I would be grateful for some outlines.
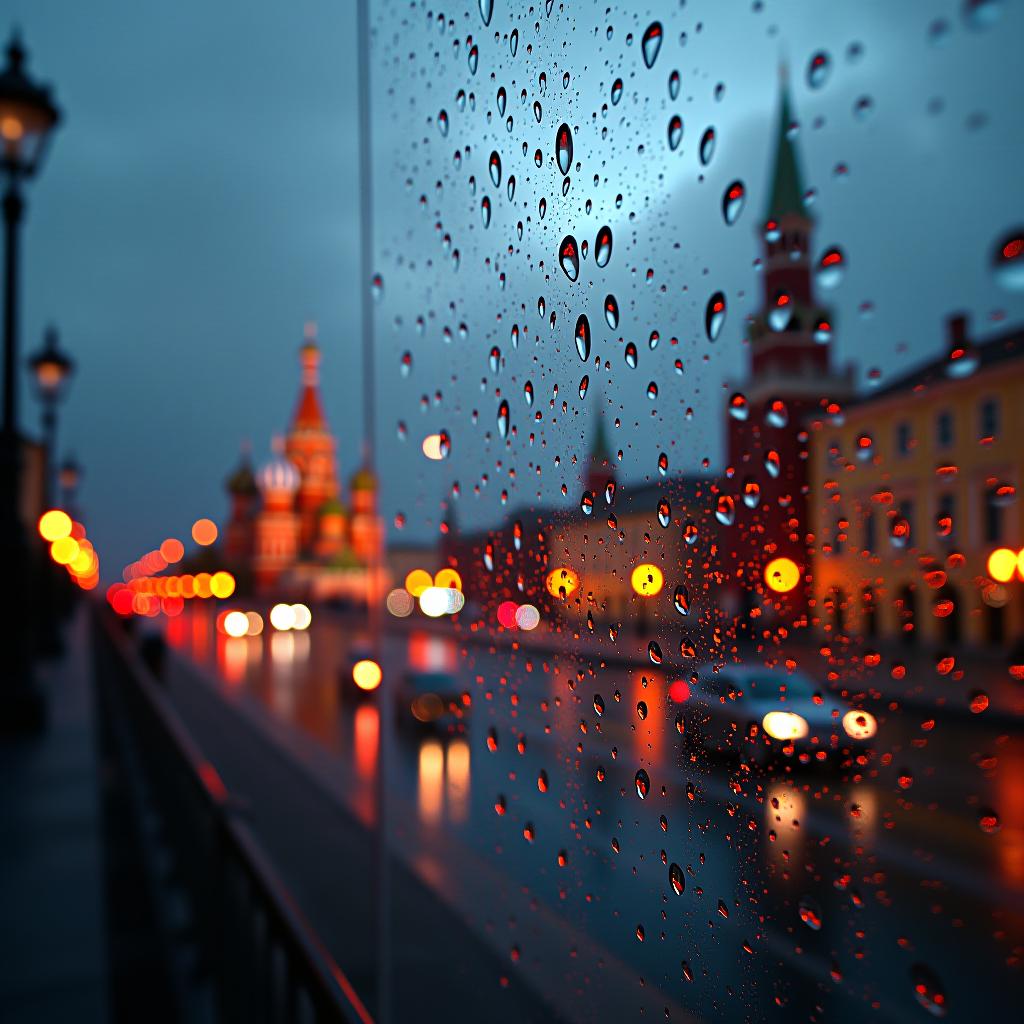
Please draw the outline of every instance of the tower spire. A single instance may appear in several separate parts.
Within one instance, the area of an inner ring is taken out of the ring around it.
[[[781,64],[779,73],[781,98],[779,119],[775,142],[775,157],[769,193],[770,197],[765,219],[778,221],[784,214],[793,213],[807,216],[803,203],[804,191],[796,149],[790,136],[794,123],[790,98],[787,65]]]

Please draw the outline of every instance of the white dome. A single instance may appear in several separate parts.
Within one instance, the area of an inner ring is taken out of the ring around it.
[[[294,494],[298,489],[300,482],[300,475],[296,466],[281,455],[277,455],[262,466],[257,475],[257,483],[261,492],[265,495],[269,493],[279,493]]]

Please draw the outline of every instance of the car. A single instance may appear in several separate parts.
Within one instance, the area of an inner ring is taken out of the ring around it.
[[[871,713],[842,700],[802,672],[743,665],[701,669],[676,723],[684,738],[684,746],[690,753],[705,752],[733,755],[763,765],[781,756],[803,763],[837,762],[866,750],[877,732],[877,721]]]
[[[455,675],[442,670],[418,670],[412,669],[403,675],[395,689],[396,721],[399,727],[426,729],[447,732],[463,732],[465,728],[465,718],[470,706],[469,700],[459,687]]]

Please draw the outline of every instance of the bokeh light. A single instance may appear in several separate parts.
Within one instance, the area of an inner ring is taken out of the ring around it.
[[[238,638],[246,636],[249,632],[250,628],[250,622],[246,613],[235,610],[226,613],[223,620],[223,630],[228,636]]]
[[[406,589],[399,588],[395,588],[388,595],[386,601],[387,608],[391,615],[401,618],[408,617],[413,611],[415,607],[415,600]]]
[[[57,509],[46,511],[40,518],[38,524],[38,529],[41,537],[48,542],[54,542],[69,537],[72,531],[72,522],[69,516],[64,511]]]
[[[162,543],[159,550],[162,557],[168,565],[177,563],[184,555],[184,546],[181,541],[175,538],[167,538]]]
[[[291,604],[291,608],[293,615],[292,630],[303,631],[308,629],[311,624],[312,618],[311,610],[305,604],[299,603]]]
[[[282,631],[288,631],[294,626],[295,618],[294,612],[291,605],[280,603],[273,606],[269,614],[269,619],[272,626],[275,630]]]
[[[631,584],[635,593],[643,597],[653,597],[661,591],[664,583],[663,573],[657,566],[645,563],[635,567],[631,575]]]
[[[211,520],[207,518],[200,518],[193,525],[191,533],[195,543],[201,546],[208,546],[213,544],[217,540],[218,534],[218,529],[215,523]]]
[[[989,556],[987,563],[988,575],[997,582],[1004,583],[1012,579],[1017,569],[1018,561],[1018,554],[1008,548],[1000,548],[993,551]]]
[[[378,688],[382,679],[382,672],[378,663],[370,659],[363,659],[355,663],[352,670],[352,677],[357,687],[368,692]]]
[[[764,573],[765,582],[772,591],[779,593],[786,593],[793,590],[798,584],[800,579],[800,569],[793,560],[785,557],[781,557],[772,560],[765,566]]]
[[[405,587],[409,594],[414,598],[419,598],[422,593],[428,588],[433,586],[433,576],[428,572],[422,569],[414,569],[406,576],[405,583]]]

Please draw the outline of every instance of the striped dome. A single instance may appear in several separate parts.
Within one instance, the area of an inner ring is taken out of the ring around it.
[[[257,480],[260,491],[265,495],[269,493],[295,494],[301,482],[299,472],[295,465],[279,454],[262,466],[258,473]]]

